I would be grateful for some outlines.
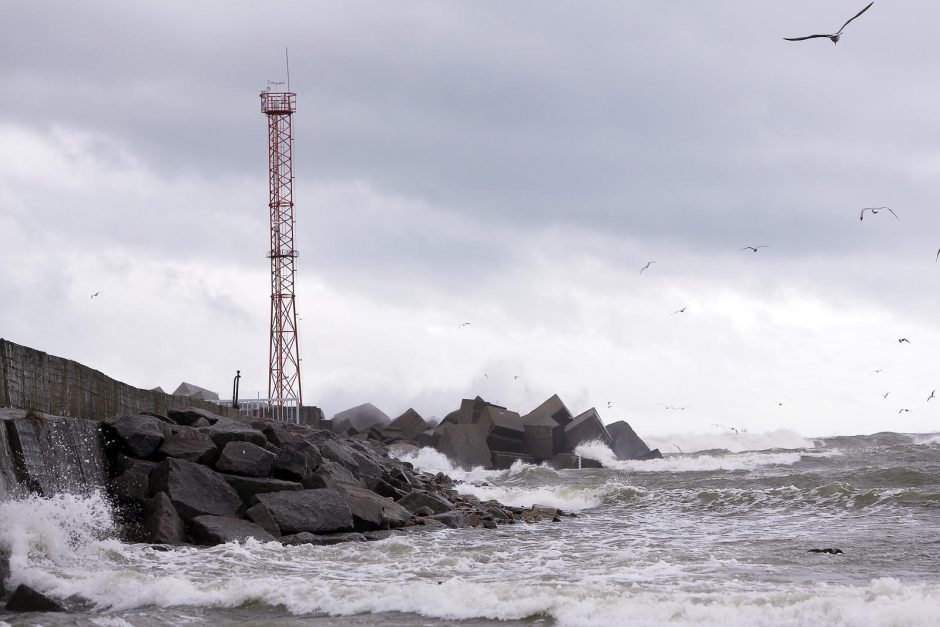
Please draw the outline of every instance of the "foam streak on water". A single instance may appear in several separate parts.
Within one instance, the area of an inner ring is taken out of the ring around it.
[[[520,463],[505,471],[458,471],[436,453],[424,449],[408,459],[421,468],[451,473],[464,491],[509,502],[555,504],[580,513],[559,523],[505,525],[494,531],[478,529],[414,532],[375,542],[321,547],[252,543],[162,552],[109,539],[110,508],[100,496],[25,500],[0,504],[0,547],[12,553],[13,582],[26,582],[60,599],[86,599],[75,614],[43,618],[42,623],[159,624],[166,622],[227,622],[333,624],[334,616],[355,625],[418,624],[441,620],[485,624],[536,620],[538,624],[583,625],[835,625],[870,626],[940,624],[940,541],[940,448],[924,435],[822,441],[815,450],[718,452],[673,456],[643,468],[630,463],[614,469],[558,471]],[[844,556],[810,554],[808,547],[842,547]],[[0,625],[14,617],[0,613]],[[604,453],[592,444],[591,455]]]

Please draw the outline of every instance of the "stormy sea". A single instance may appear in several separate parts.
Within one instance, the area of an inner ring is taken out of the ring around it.
[[[507,471],[455,470],[442,455],[428,448],[406,459],[422,470],[449,472],[464,492],[514,505],[544,504],[577,514],[560,522],[407,533],[374,542],[292,547],[254,542],[162,551],[117,540],[110,506],[102,496],[35,498],[0,503],[0,547],[10,551],[12,578],[60,599],[73,598],[71,613],[24,616],[0,613],[0,624],[44,624],[151,625],[188,623],[302,625],[935,625],[940,624],[940,435],[883,434],[810,439],[785,431],[761,435],[742,433],[648,441],[667,453],[662,460],[621,462],[597,444],[582,447],[581,454],[603,461],[609,468],[560,471],[518,463]],[[838,548],[842,554],[808,552],[815,548]]]

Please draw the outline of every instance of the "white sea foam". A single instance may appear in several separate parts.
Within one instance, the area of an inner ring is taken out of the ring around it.
[[[662,453],[677,453],[681,451],[685,453],[713,450],[726,450],[730,452],[757,451],[772,449],[808,449],[814,447],[813,441],[806,438],[794,431],[787,429],[780,429],[766,432],[734,431],[727,427],[714,427],[714,431],[703,433],[682,433],[644,436],[644,441],[652,448],[659,448]]]
[[[574,452],[578,455],[596,460],[602,463],[605,467],[634,472],[695,472],[724,470],[728,471],[739,470],[753,470],[760,467],[774,465],[793,465],[800,461],[801,452],[749,452],[720,455],[691,455],[669,456],[662,459],[644,460],[618,460],[608,446],[596,441],[580,444]]]
[[[923,435],[917,435],[913,436],[913,443],[917,445],[940,445],[940,434],[925,434]]]

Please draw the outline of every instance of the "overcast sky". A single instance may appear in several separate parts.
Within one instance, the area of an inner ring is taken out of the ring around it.
[[[0,14],[0,337],[89,365],[131,385],[171,389],[184,380],[230,395],[235,369],[242,370],[242,396],[266,395],[269,293],[266,126],[258,96],[268,80],[285,80],[284,47],[289,45],[291,89],[299,95],[294,118],[299,311],[304,401],[332,413],[369,400],[394,417],[410,406],[427,416],[444,414],[476,394],[524,413],[555,392],[576,412],[595,405],[607,422],[626,418],[641,435],[716,431],[715,423],[756,432],[787,428],[808,436],[895,431],[940,431],[940,399],[925,400],[940,383],[940,213],[937,202],[940,174],[940,4],[927,0],[879,2],[849,26],[837,47],[824,38],[791,44],[781,37],[832,32],[865,4],[863,0],[756,2],[335,1],[325,2],[42,2],[6,0]],[[861,207],[889,205],[900,219],[884,211],[858,220]]]

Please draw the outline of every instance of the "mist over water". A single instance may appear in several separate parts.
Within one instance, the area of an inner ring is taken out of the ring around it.
[[[0,546],[11,553],[12,585],[23,581],[72,605],[74,613],[42,616],[42,624],[96,623],[146,625],[194,621],[299,624],[408,625],[460,620],[469,625],[514,623],[576,625],[935,625],[940,619],[940,435],[884,434],[805,440],[788,449],[794,434],[763,435],[771,446],[755,449],[686,436],[687,451],[649,462],[617,462],[601,444],[586,444],[579,452],[612,464],[612,468],[556,471],[548,467],[518,464],[507,470],[456,470],[446,457],[428,448],[404,458],[423,470],[450,473],[460,491],[514,505],[548,504],[578,515],[556,523],[502,525],[496,530],[475,529],[404,533],[382,541],[322,547],[251,543],[160,551],[115,541],[111,507],[100,494],[0,502]],[[844,556],[811,554],[808,548],[840,547]],[[15,623],[20,617],[0,613],[0,621]]]

